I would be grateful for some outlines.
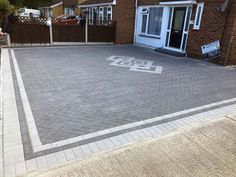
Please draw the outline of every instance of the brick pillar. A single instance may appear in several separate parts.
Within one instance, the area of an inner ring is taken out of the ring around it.
[[[129,44],[133,43],[134,28],[135,16],[135,0],[117,0],[116,3],[116,4],[113,9],[113,20],[117,21],[116,22],[116,44]]]
[[[222,44],[222,48],[221,63],[230,65],[232,64],[236,64],[236,54],[235,56],[236,50],[236,12],[236,1],[231,1],[231,3],[229,7],[228,15],[223,36]]]

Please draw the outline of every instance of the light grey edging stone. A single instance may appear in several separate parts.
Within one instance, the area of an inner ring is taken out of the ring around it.
[[[2,80],[3,82],[2,73],[2,63],[1,65],[0,80],[0,102],[1,100],[0,105],[0,176],[3,176],[4,172],[3,174],[3,88],[2,84],[3,86]],[[1,61],[3,60],[2,51],[1,49]]]
[[[23,173],[25,173],[25,162],[23,150],[23,146],[21,136],[19,121],[14,89],[13,81],[10,63],[8,50],[6,49],[2,49],[2,74],[3,80],[2,84],[3,90],[3,147],[4,171],[5,177],[9,177],[22,174]]]

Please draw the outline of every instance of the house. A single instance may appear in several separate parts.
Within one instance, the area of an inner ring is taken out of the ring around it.
[[[116,2],[115,0],[87,0],[83,2],[81,2],[79,3],[79,7],[82,9],[87,9],[88,13],[89,19],[94,20],[107,21],[112,20],[113,14],[114,14],[113,12],[115,8]]]
[[[81,2],[86,1],[84,0],[52,0],[52,1],[47,3],[41,8],[45,17],[56,17],[62,15],[78,15],[82,12],[80,12],[80,8],[78,8],[78,3]]]
[[[229,44],[226,44],[232,36],[235,35],[236,25],[236,2],[232,0],[179,0],[139,0],[136,11],[134,43],[149,46],[161,50],[181,53],[193,58],[203,58],[202,46],[218,40],[221,45],[221,60],[225,60],[225,58],[230,52],[226,45],[229,47]],[[236,55],[231,54],[233,58],[229,60],[236,60]],[[231,41],[231,49],[232,51],[232,43],[236,43],[236,42]]]
[[[63,1],[61,0],[56,0],[49,2],[43,5],[45,6],[41,7],[42,10],[44,15],[46,18],[51,17],[56,17],[64,14],[63,7]]]
[[[134,28],[135,18],[135,0],[86,0],[84,1],[79,3],[78,5],[81,9],[82,10],[86,10],[88,13],[89,19],[97,21],[97,20],[104,21],[109,21],[111,20],[116,22],[116,44],[124,44],[133,43]]]
[[[69,15],[80,15],[81,11],[80,13],[80,8],[78,8],[78,4],[81,2],[86,1],[84,0],[64,0],[64,14]]]

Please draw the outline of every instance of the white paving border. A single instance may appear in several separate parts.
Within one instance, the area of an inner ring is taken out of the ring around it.
[[[208,108],[213,108],[211,107],[217,106],[236,101],[236,98],[229,99],[224,101],[222,101],[193,108],[182,111],[153,118],[123,125],[92,133],[91,133],[84,135],[52,143],[43,145],[42,144],[40,140],[35,122],[30,105],[28,99],[25,89],[23,81],[15,55],[13,49],[11,49],[11,52],[13,60],[15,70],[18,84],[22,101],[27,123],[31,141],[33,150],[33,152],[39,152],[45,150],[70,144],[96,137],[108,134],[113,133],[142,125],[153,123],[157,121],[169,119],[175,116],[179,116],[197,111]]]
[[[10,176],[16,175],[18,171],[16,171],[16,167],[15,165],[19,166],[20,163],[20,169],[24,169],[23,164],[25,160],[24,157],[23,146],[21,136],[19,120],[18,113],[15,96],[13,81],[11,68],[8,50],[2,49],[2,71],[3,83],[2,81],[3,87],[3,123],[3,145],[4,173],[6,173]]]
[[[217,109],[200,113],[195,115],[183,118],[165,123],[133,131],[112,137],[69,149],[64,150],[35,158],[25,161],[24,156],[20,130],[19,119],[18,115],[13,82],[9,59],[8,49],[3,49],[2,53],[3,71],[3,111],[4,122],[3,120],[4,138],[3,142],[4,144],[4,177],[13,177],[27,173],[35,170],[48,168],[86,158],[94,154],[98,154],[110,151],[142,140],[148,138],[159,137],[170,132],[172,132],[187,126],[192,126],[204,122],[217,119],[229,114],[231,112],[235,112],[236,108],[236,104],[227,106]],[[176,113],[163,116],[118,127],[113,128],[112,130],[115,131],[126,129],[135,126],[154,122],[158,120],[166,119],[193,111],[202,110],[200,109],[208,108],[222,104],[229,103],[235,99],[231,99],[225,101],[211,104],[183,111]],[[94,135],[98,135],[110,133],[111,129],[95,133]],[[93,134],[88,134],[87,137],[92,137]]]

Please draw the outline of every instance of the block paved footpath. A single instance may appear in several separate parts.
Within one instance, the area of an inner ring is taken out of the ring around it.
[[[235,177],[236,175],[236,114],[234,115],[230,115],[208,122],[184,128],[184,129],[161,136],[152,138],[135,144],[124,147],[115,151],[94,156],[81,161],[72,163],[61,167],[48,170],[37,171],[24,176],[27,177],[107,177],[170,177],[168,176],[179,177]]]

